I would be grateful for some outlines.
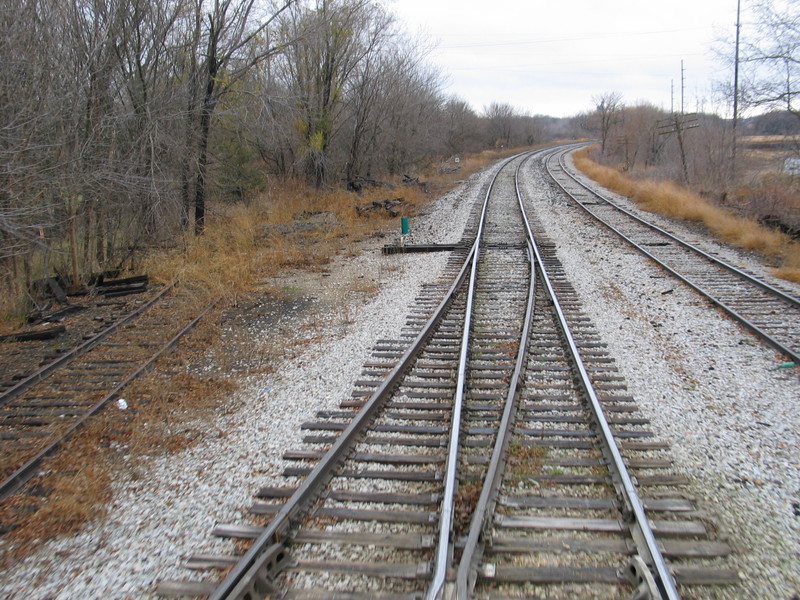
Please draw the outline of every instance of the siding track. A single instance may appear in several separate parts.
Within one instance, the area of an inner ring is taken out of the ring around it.
[[[151,368],[156,360],[175,345],[182,336],[189,332],[211,308],[213,304],[186,323],[175,322],[176,290],[169,286],[135,309],[128,311],[102,330],[57,359],[48,363],[15,386],[4,391],[0,397],[0,500],[4,500],[13,494],[35,474],[44,458],[57,450],[66,439],[109,403],[118,398],[121,391],[132,381]]]

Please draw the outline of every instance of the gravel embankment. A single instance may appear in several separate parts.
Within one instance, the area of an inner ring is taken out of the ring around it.
[[[703,509],[713,515],[737,551],[736,562],[745,580],[735,598],[789,598],[800,591],[800,517],[792,504],[800,501],[800,384],[796,370],[780,369],[780,358],[685,289],[570,209],[542,182],[531,178],[526,188],[537,197],[536,212],[558,246],[561,260],[592,319],[607,342],[643,412],[652,420],[652,429],[671,444],[677,468],[695,480],[695,492]],[[91,524],[78,535],[48,543],[39,553],[6,570],[0,578],[0,598],[70,599],[85,598],[153,599],[153,587],[159,580],[192,578],[180,565],[181,559],[198,552],[230,552],[230,542],[211,538],[210,529],[218,523],[246,522],[246,511],[260,485],[282,485],[282,451],[299,446],[301,423],[312,418],[317,409],[332,409],[348,396],[372,345],[380,338],[396,338],[420,286],[440,274],[446,254],[379,255],[382,241],[372,241],[330,266],[331,275],[294,274],[277,283],[309,290],[308,309],[260,335],[270,339],[276,331],[314,332],[269,375],[248,377],[233,402],[240,408],[224,414],[210,428],[209,438],[180,454],[144,463],[137,478],[122,477],[116,482],[112,509],[105,521]],[[468,206],[488,176],[482,173],[434,203],[426,215],[412,220],[411,242],[457,242],[468,214]],[[354,304],[350,290],[366,279],[374,283],[375,293]],[[311,291],[315,284],[325,285],[325,292]]]

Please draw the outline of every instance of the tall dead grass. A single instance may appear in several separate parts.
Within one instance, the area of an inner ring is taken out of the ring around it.
[[[800,282],[800,245],[783,232],[763,226],[753,219],[742,217],[709,202],[700,196],[672,182],[648,180],[633,180],[615,169],[598,164],[589,158],[589,148],[585,148],[573,154],[575,164],[582,172],[605,187],[615,192],[629,197],[645,210],[671,217],[699,223],[705,226],[721,240],[736,247],[757,252],[775,264],[773,271],[776,276],[795,282]]]
[[[412,215],[425,199],[425,193],[417,187],[403,186],[374,188],[359,194],[343,190],[312,190],[299,183],[282,182],[248,204],[218,205],[210,207],[206,230],[203,236],[186,235],[176,249],[155,253],[144,260],[143,267],[157,282],[179,281],[204,301],[220,297],[234,302],[257,282],[286,268],[317,268],[325,264],[350,244],[388,226],[389,215],[377,213],[367,216],[359,216],[355,206],[389,198],[404,198],[400,210],[403,215]]]

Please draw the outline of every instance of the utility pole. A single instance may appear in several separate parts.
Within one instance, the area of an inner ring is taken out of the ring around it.
[[[681,63],[681,114],[685,114],[685,103],[684,99],[685,85],[685,75],[684,62],[682,58]]]
[[[673,113],[671,117],[663,119],[657,121],[658,135],[666,135],[677,134],[677,137],[682,166],[684,183],[688,183],[689,179],[684,142],[684,131],[699,127],[697,114],[682,114]]]
[[[731,165],[732,175],[735,176],[736,170],[738,112],[738,105],[739,91],[738,86],[739,64],[739,51],[741,23],[740,16],[740,10],[741,0],[737,0],[737,18],[736,22],[735,47],[734,78],[733,118],[732,145],[732,158]]]
[[[671,116],[667,118],[657,120],[658,135],[669,136],[677,133],[677,137],[681,159],[684,183],[688,183],[688,168],[684,143],[684,131],[699,127],[697,113],[687,115],[685,112],[685,74],[684,61],[681,59],[681,79],[680,83],[681,89],[681,96],[680,101],[681,109],[679,114],[674,109],[674,80],[671,80],[671,109]]]
[[[670,88],[671,98],[670,112],[673,113],[675,112],[674,107],[674,79],[671,79],[671,84]]]

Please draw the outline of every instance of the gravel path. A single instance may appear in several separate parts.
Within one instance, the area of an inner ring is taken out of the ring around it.
[[[212,539],[210,529],[218,523],[243,522],[253,494],[261,485],[282,485],[282,451],[298,446],[300,424],[321,409],[332,409],[349,394],[372,345],[380,338],[396,338],[421,284],[433,280],[445,265],[445,254],[380,255],[380,241],[372,240],[330,266],[330,275],[295,273],[276,283],[298,289],[298,303],[308,307],[262,334],[268,343],[284,344],[272,336],[294,334],[303,340],[269,376],[251,376],[244,381],[228,412],[221,412],[207,439],[179,455],[149,461],[139,468],[140,477],[120,477],[114,487],[113,509],[104,521],[88,525],[81,534],[49,543],[38,553],[0,575],[0,598],[51,600],[80,598],[151,599],[157,581],[192,577],[179,563],[195,552],[230,552],[230,541]],[[538,217],[545,223],[588,313],[608,343],[653,429],[672,445],[678,469],[693,477],[700,504],[712,513],[738,553],[735,559],[745,580],[736,598],[789,598],[800,591],[800,470],[797,448],[800,441],[800,385],[796,370],[780,369],[780,359],[686,289],[671,280],[554,197],[550,187],[533,178],[525,187],[546,199],[535,204]],[[470,202],[488,177],[484,172],[432,204],[426,215],[412,219],[409,243],[453,243],[460,238]],[[325,285],[321,292],[310,292],[315,284]],[[737,256],[746,265],[749,257]]]

